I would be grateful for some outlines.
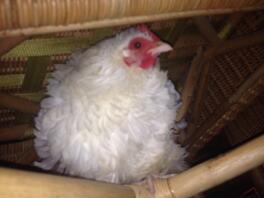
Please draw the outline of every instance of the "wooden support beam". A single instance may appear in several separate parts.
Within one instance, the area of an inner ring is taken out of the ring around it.
[[[264,31],[259,31],[248,35],[239,37],[232,39],[224,41],[214,46],[209,47],[207,52],[205,52],[205,58],[209,59],[214,57],[214,56],[233,51],[239,49],[259,44],[264,42]],[[169,58],[184,58],[193,56],[196,52],[198,50],[193,47],[189,48],[179,49],[176,48],[170,53]]]
[[[244,14],[242,13],[236,13],[234,14],[233,14],[228,18],[226,23],[223,27],[219,32],[218,35],[219,38],[223,39],[227,39],[232,33],[235,28],[241,20]]]
[[[31,126],[28,124],[20,124],[22,125],[18,125],[6,128],[0,128],[0,142],[16,140],[22,138],[28,131],[32,131],[32,126]]]
[[[40,108],[39,104],[33,102],[29,100],[14,96],[2,93],[0,93],[0,106],[8,108],[17,110],[22,112],[34,114],[37,114]]]
[[[237,38],[225,41],[219,46],[218,47],[214,53],[214,56],[232,51],[242,48],[250,46],[259,44],[264,42],[264,31],[257,31],[259,32],[255,32],[246,36],[237,37]]]
[[[200,17],[196,17],[193,19],[195,23],[202,35],[212,44],[216,44],[222,41],[221,40],[220,38],[219,38],[217,33],[213,27],[210,23],[207,17],[202,16]]]
[[[194,132],[196,129],[196,123],[199,117],[201,106],[201,102],[204,96],[206,88],[206,85],[208,81],[208,79],[210,68],[210,63],[206,62],[205,59],[202,59],[200,64],[204,66],[201,69],[201,71],[202,75],[201,75],[198,83],[200,84],[196,87],[196,92],[194,104],[192,108],[192,113],[188,127],[185,135],[185,139],[182,139],[182,144],[185,145],[189,144],[189,142],[188,140],[192,137]]]
[[[187,112],[191,102],[193,94],[194,94],[194,89],[196,86],[199,78],[201,67],[202,50],[200,47],[197,52],[197,54],[193,60],[184,86],[181,99],[182,100],[182,104],[178,112],[177,111],[176,121],[178,122],[185,118],[185,116]]]
[[[217,33],[212,26],[209,21],[206,17],[197,17],[193,20],[201,33],[210,42],[212,46],[203,54],[200,53],[199,56],[195,58],[192,64],[189,75],[186,82],[182,96],[183,103],[181,108],[175,120],[180,121],[185,116],[188,108],[189,107],[194,90],[194,86],[198,81],[198,77],[194,77],[197,72],[201,70],[201,65],[203,65],[202,71],[203,75],[201,76],[200,83],[197,93],[196,100],[193,111],[192,122],[196,122],[200,108],[200,101],[202,100],[205,90],[205,86],[207,82],[208,78],[209,68],[208,60],[213,57],[219,46],[222,42]],[[194,125],[189,125],[186,135],[191,135],[195,128]],[[180,139],[184,141],[181,137]]]

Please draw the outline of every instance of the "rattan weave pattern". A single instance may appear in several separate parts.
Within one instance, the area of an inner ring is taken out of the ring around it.
[[[226,134],[228,138],[230,143],[235,146],[236,145],[240,144],[248,139],[253,137],[259,134],[264,132],[264,93],[263,93],[255,99],[254,102],[241,112],[237,115],[237,118],[227,125],[223,130]]]
[[[153,3],[152,0],[118,0],[108,1],[100,0],[96,1],[92,0],[70,0],[66,1],[58,0],[46,1],[24,0],[19,0],[15,1],[11,0],[7,0],[3,1],[0,1],[0,36],[23,34],[30,34],[54,32],[69,30],[84,29],[91,28],[132,24],[149,21],[166,20],[170,18],[191,16],[205,14],[227,13],[236,10],[253,10],[263,8],[264,4],[262,0],[247,0],[233,1],[211,0],[196,1],[190,0],[183,1],[177,0],[163,1],[165,0],[158,0]]]
[[[259,45],[255,46],[222,55],[216,58],[211,64],[211,70],[209,78],[209,82],[205,96],[204,101],[202,105],[201,115],[197,123],[198,127],[208,119],[226,102],[233,94],[244,81],[259,67],[263,64],[264,60],[264,45]]]

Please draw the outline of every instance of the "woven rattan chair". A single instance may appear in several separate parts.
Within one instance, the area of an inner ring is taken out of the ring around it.
[[[174,45],[174,50],[161,58],[162,67],[167,70],[170,77],[182,94],[183,103],[176,120],[186,119],[188,123],[187,129],[180,134],[180,142],[186,146],[190,154],[188,158],[189,162],[195,165],[206,158],[203,154],[208,144],[220,134],[224,134],[230,147],[236,146],[257,136],[258,138],[221,158],[206,162],[170,179],[155,181],[156,197],[190,197],[264,163],[264,138],[262,134],[264,129],[264,28],[263,1],[259,0],[224,1],[216,0],[193,1],[173,0],[168,1],[158,0],[154,3],[150,0],[114,0],[110,1],[100,0],[1,0],[0,5],[0,158],[2,164],[8,167],[18,166],[24,168],[34,169],[31,165],[37,158],[34,150],[33,141],[34,137],[32,131],[34,126],[33,119],[39,109],[39,102],[45,95],[45,87],[55,64],[65,62],[71,53],[78,48],[84,48],[108,36],[113,35],[124,28],[139,23],[146,23],[161,37]],[[2,168],[0,168],[0,197],[74,197],[79,198],[88,195],[92,197],[151,197],[145,186],[121,186],[68,178]],[[64,188],[73,189],[69,192],[61,189]],[[44,188],[45,193],[41,193],[40,188]]]

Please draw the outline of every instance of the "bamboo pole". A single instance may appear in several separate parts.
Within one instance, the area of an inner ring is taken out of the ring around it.
[[[192,61],[190,69],[184,86],[182,94],[182,104],[178,112],[177,111],[176,121],[178,122],[184,119],[190,105],[192,97],[194,93],[194,89],[197,84],[199,78],[201,67],[200,61],[201,61],[202,54],[202,50],[200,47],[197,51],[197,54]]]
[[[224,182],[258,166],[264,163],[264,135],[263,135],[255,139],[228,153],[211,160],[207,161],[184,172],[176,176],[169,178],[166,180],[160,180],[154,181],[154,184],[156,192],[156,198],[187,198],[193,196],[197,194],[220,184]],[[133,186],[137,196],[137,198],[145,198],[147,194],[149,196],[143,186]]]
[[[243,17],[243,13],[236,13],[232,15],[228,18],[227,22],[219,32],[218,35],[219,38],[223,39],[227,39],[231,34],[239,23]]]
[[[237,37],[237,38],[225,41],[220,45],[213,55],[215,56],[220,54],[229,52],[235,50],[245,47],[254,45],[259,44],[264,42],[264,31],[258,31],[246,36]]]
[[[200,16],[221,14],[245,11],[260,10],[264,8],[264,5],[258,5],[254,7],[254,5],[251,7],[229,8],[220,8],[215,9],[209,8],[210,9],[192,10],[182,11],[167,13],[159,13],[151,15],[140,15],[130,16],[119,18],[109,18],[98,20],[94,20],[86,22],[78,22],[70,24],[53,25],[51,20],[49,24],[44,26],[34,27],[25,27],[18,29],[5,29],[0,31],[0,37],[12,36],[25,35],[32,35],[52,33],[59,32],[68,31],[72,31],[88,29],[93,29],[105,27],[111,27],[115,26],[128,25],[128,24],[133,25],[133,24],[149,22],[165,20],[176,18],[182,18]],[[22,21],[24,19],[18,18]],[[71,13],[68,14],[71,15]]]
[[[135,196],[133,190],[128,187],[105,183],[96,182],[80,179],[51,175],[32,172],[28,172],[3,168],[0,168],[0,197],[3,198],[60,198],[85,198],[89,197],[96,198],[134,198]]]
[[[136,185],[126,186],[97,182],[74,178],[51,175],[25,171],[0,168],[0,194],[1,198],[36,198],[52,198],[56,197],[71,198],[85,198],[89,197],[98,198],[149,198],[153,197],[145,186]],[[183,198],[192,196],[222,183],[251,169],[258,166],[264,162],[264,135],[259,137],[232,151],[226,154],[198,165],[176,176],[167,179],[153,181],[156,190],[155,197],[158,198]]]
[[[258,44],[264,42],[264,33],[263,31],[259,31],[253,33],[249,35],[243,36],[228,40],[224,41],[222,41],[222,43],[215,46],[211,46],[204,54],[205,54],[205,59],[210,59],[218,55],[232,51],[243,48]],[[169,58],[184,58],[189,57],[195,55],[195,54],[197,50],[192,47],[178,50],[176,46],[169,56]]]
[[[193,19],[195,23],[199,30],[211,44],[216,44],[220,42],[221,42],[221,40],[218,36],[217,32],[216,31],[212,26],[207,18],[203,16],[204,17],[197,17]]]

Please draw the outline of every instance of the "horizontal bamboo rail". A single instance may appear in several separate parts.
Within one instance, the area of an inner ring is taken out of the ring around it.
[[[264,31],[258,31],[246,36],[243,36],[232,39],[222,42],[222,43],[215,51],[214,56],[224,53],[226,53],[235,50],[245,47],[246,47],[259,44],[264,42]]]
[[[135,198],[135,195],[132,189],[129,187],[105,183],[102,183],[79,179],[43,174],[32,172],[24,172],[24,171],[8,169],[4,168],[0,168],[0,198],[57,198],[85,198],[89,197],[94,198]]]
[[[71,31],[75,30],[97,28],[131,24],[176,18],[195,16],[228,13],[239,11],[246,11],[260,9],[264,9],[264,3],[260,0],[223,1],[219,0],[184,0],[172,0],[168,1],[160,0],[156,0],[154,4],[152,0],[135,0],[131,1],[125,0],[114,0],[110,1],[100,0],[96,1],[92,0],[48,0],[44,1],[26,0],[6,0],[0,2],[0,37],[15,35],[29,35],[65,31]]]
[[[36,198],[52,198],[56,197],[73,198],[84,198],[88,197],[99,198],[150,198],[151,196],[144,186],[135,185],[131,186],[124,186],[112,184],[96,182],[87,180],[30,172],[26,172],[19,170],[0,168],[0,192],[1,198]],[[261,136],[230,152],[215,159],[210,160],[188,170],[174,177],[172,177],[166,180],[157,180],[153,182],[156,190],[155,197],[158,198],[170,198],[175,197],[179,198],[190,197],[198,193],[215,186],[264,163],[264,135]]]
[[[216,46],[213,45],[204,52],[204,58],[207,59],[211,59],[218,55],[220,55],[226,53],[243,48],[249,47],[250,46],[259,44],[264,42],[264,31],[258,31],[248,35],[242,36],[227,40],[223,40],[221,43]],[[174,49],[170,54],[169,58],[184,58],[194,56],[197,50],[193,47],[185,48],[187,49],[177,48],[177,46],[174,46]]]

